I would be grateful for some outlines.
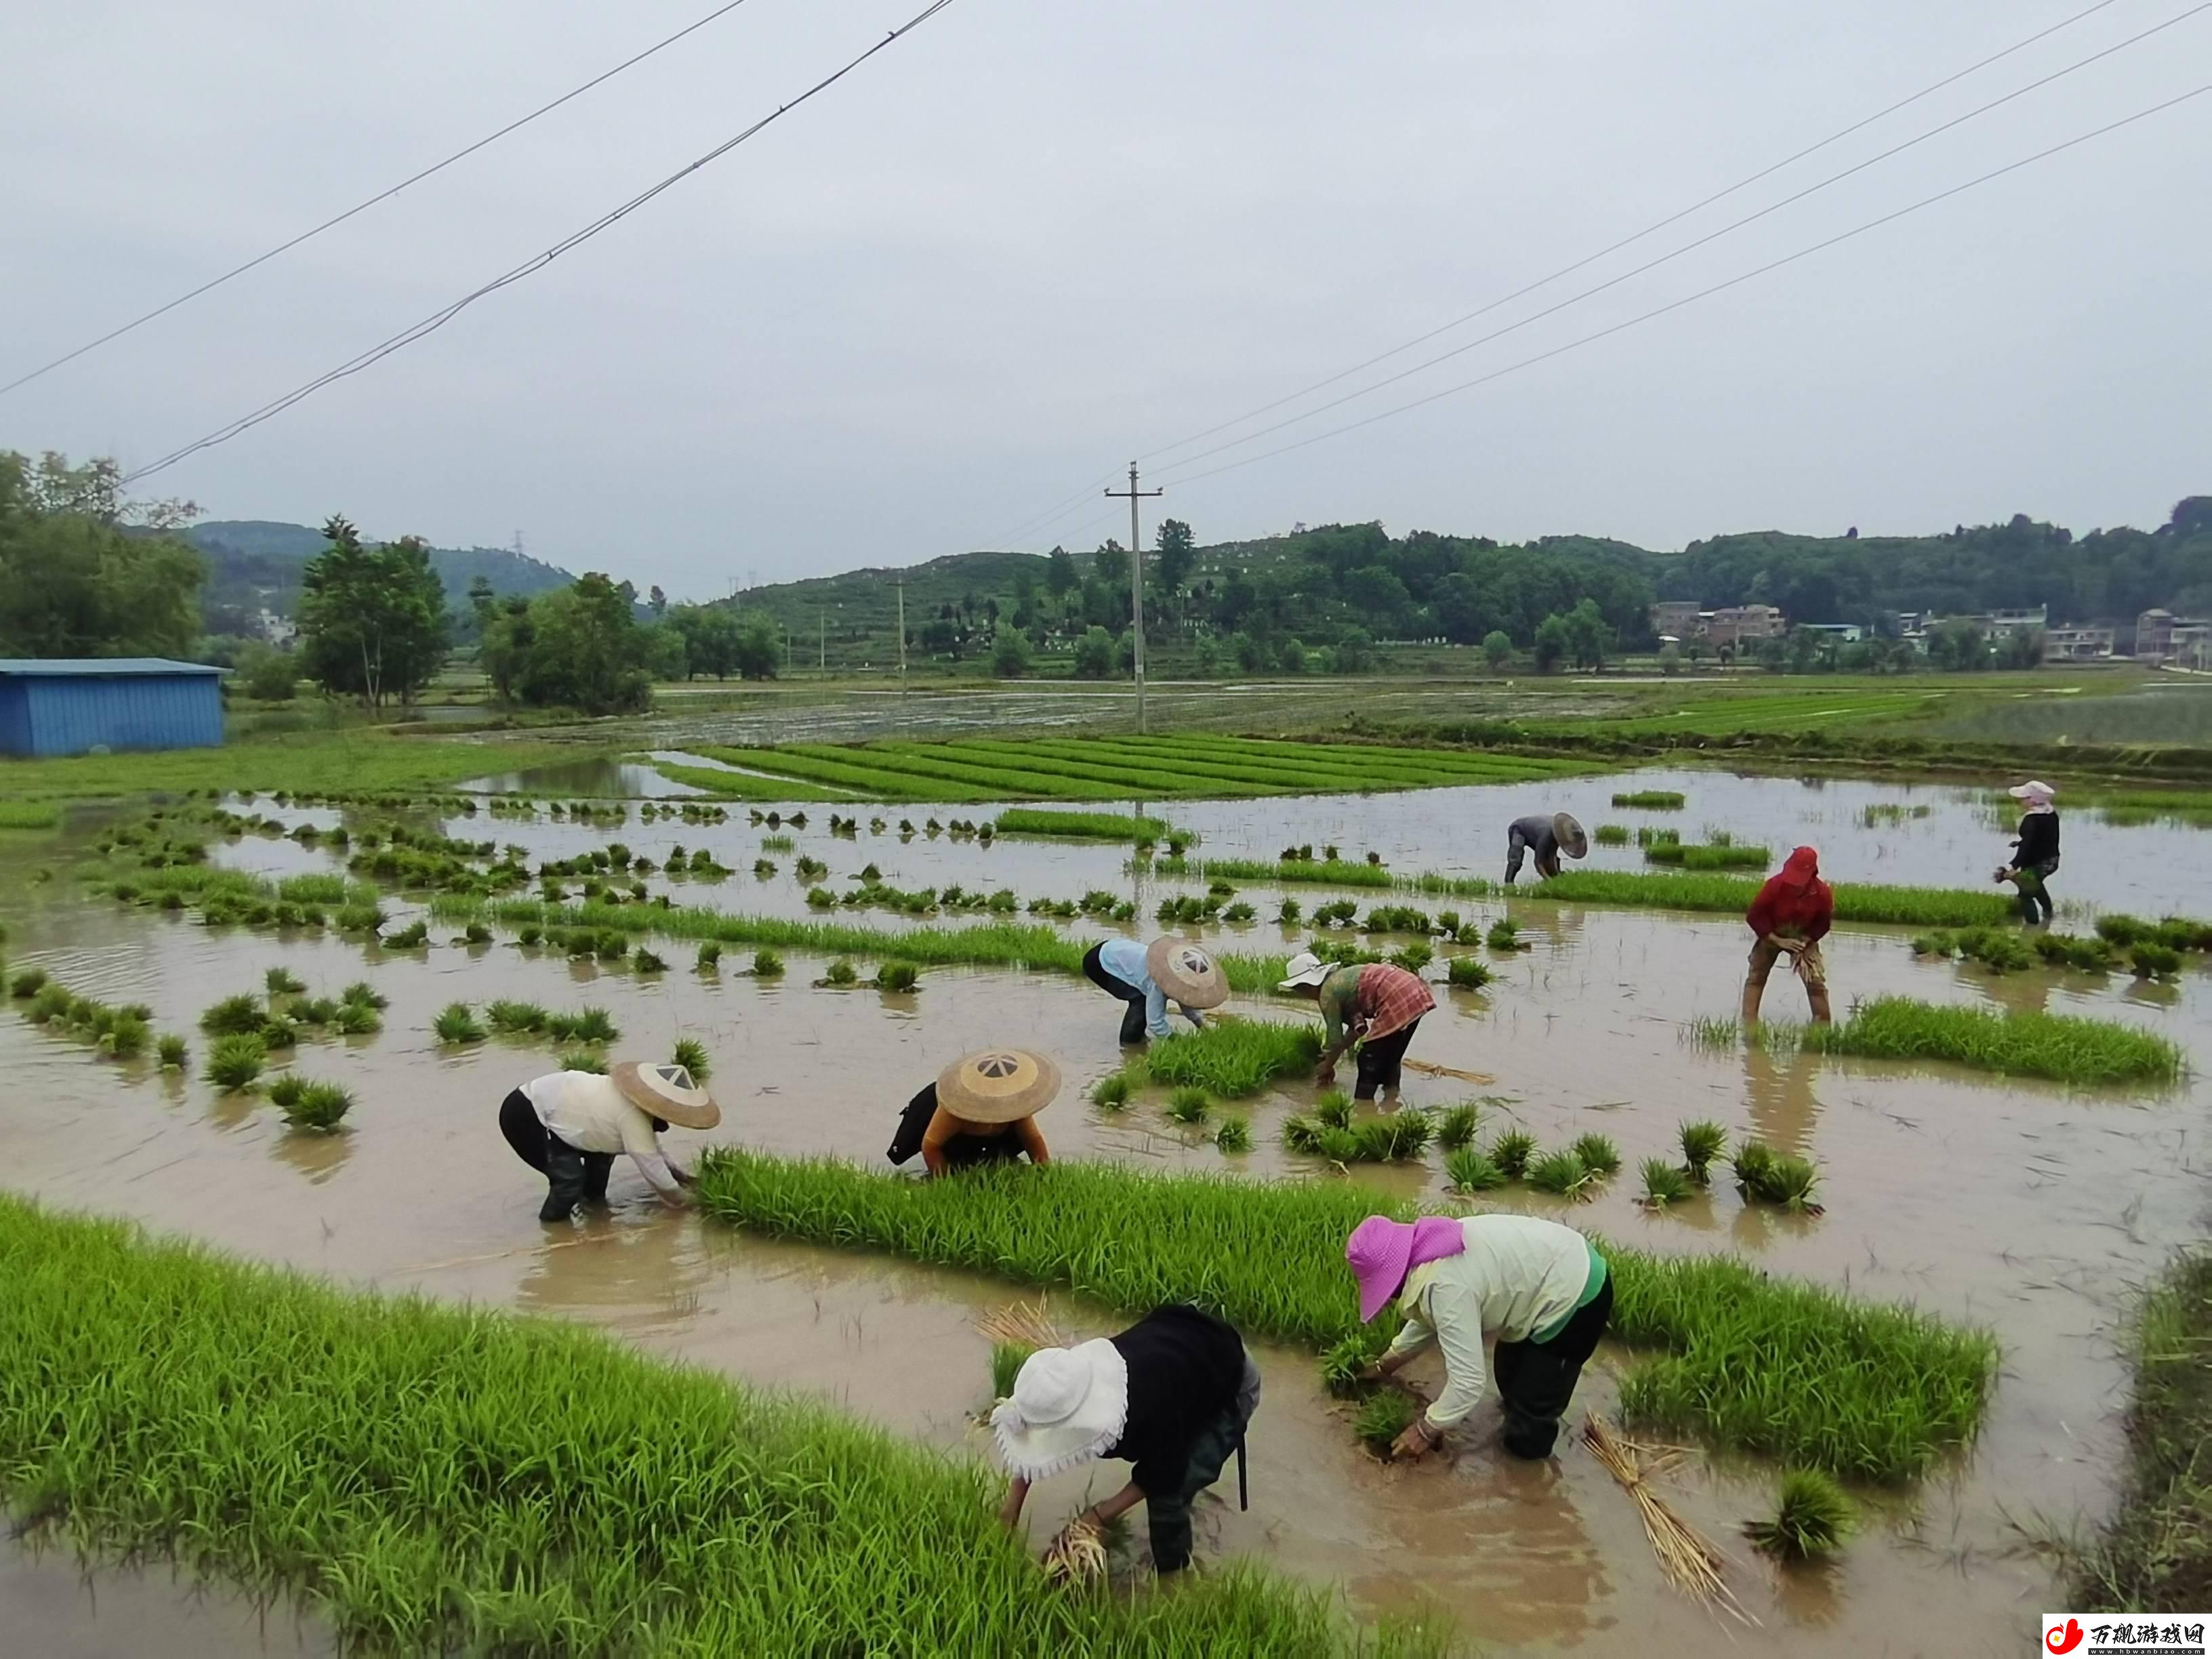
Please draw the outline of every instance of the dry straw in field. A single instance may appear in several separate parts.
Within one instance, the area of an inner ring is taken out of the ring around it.
[[[1681,1518],[1649,1484],[1642,1461],[1644,1449],[1617,1436],[1595,1412],[1587,1414],[1582,1433],[1592,1453],[1633,1499],[1663,1573],[1675,1587],[1691,1596],[1750,1626],[1759,1623],[1741,1606],[1726,1583],[1723,1572],[1729,1559]]]

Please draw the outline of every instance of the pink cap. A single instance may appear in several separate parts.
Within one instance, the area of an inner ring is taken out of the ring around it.
[[[1425,1217],[1411,1224],[1374,1214],[1360,1223],[1347,1240],[1346,1255],[1358,1285],[1361,1322],[1370,1323],[1400,1290],[1411,1267],[1462,1252],[1466,1243],[1461,1223],[1449,1218]]]

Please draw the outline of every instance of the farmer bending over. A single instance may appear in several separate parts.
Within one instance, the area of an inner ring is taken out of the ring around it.
[[[1186,941],[1164,936],[1147,947],[1125,939],[1111,939],[1092,947],[1083,960],[1083,972],[1097,986],[1126,1004],[1119,1041],[1126,1046],[1170,1035],[1165,1006],[1171,997],[1194,1028],[1202,1027],[1201,1011],[1218,1007],[1229,994],[1225,981],[1208,952]]]
[[[908,1103],[886,1156],[894,1165],[906,1164],[919,1151],[931,1176],[991,1163],[1018,1160],[1024,1152],[1036,1166],[1049,1163],[1048,1150],[1033,1117],[1055,1097],[1062,1080],[1057,1066],[1048,1059],[1011,1048],[973,1053],[953,1063]]]
[[[549,1189],[538,1218],[547,1223],[566,1221],[583,1204],[604,1205],[614,1156],[627,1153],[666,1204],[681,1208],[694,1178],[661,1152],[657,1137],[672,1123],[694,1130],[712,1129],[720,1121],[719,1107],[683,1066],[622,1062],[609,1075],[571,1070],[543,1076],[509,1093],[500,1108],[499,1127],[520,1158],[547,1178]]]
[[[1560,854],[1579,860],[1588,854],[1587,836],[1578,821],[1565,812],[1548,816],[1531,815],[1514,821],[1509,827],[1509,847],[1504,884],[1512,885],[1520,872],[1525,854],[1534,853],[1537,874],[1547,880],[1561,873]]]
[[[1334,1060],[1351,1046],[1358,1044],[1355,1099],[1372,1102],[1379,1091],[1400,1091],[1403,1058],[1422,1017],[1437,1006],[1427,985],[1417,975],[1390,963],[1330,965],[1310,951],[1291,958],[1280,989],[1308,996],[1318,1003],[1327,1026],[1327,1039],[1316,1068],[1316,1080],[1324,1086],[1334,1081]]]
[[[1243,1453],[1245,1431],[1260,1400],[1261,1377],[1237,1332],[1220,1319],[1191,1306],[1168,1304],[1115,1336],[1037,1351],[1024,1363],[1009,1400],[1000,1402],[991,1415],[994,1438],[1012,1479],[1000,1516],[1010,1528],[1018,1524],[1031,1484],[1102,1456],[1124,1460],[1134,1466],[1127,1485],[1076,1518],[1102,1527],[1144,1501],[1156,1571],[1166,1577],[1188,1565],[1192,1546],[1191,1502],[1218,1479],[1231,1453]]]
[[[2021,913],[2027,926],[2050,923],[2052,909],[2046,881],[2059,868],[2060,828],[2054,804],[2055,788],[2038,780],[2010,787],[2008,793],[2024,803],[2025,811],[2019,825],[2012,860],[1996,872],[1997,882],[2013,882],[2018,891]]]
[[[1741,1019],[1747,1030],[1758,1023],[1765,987],[1775,962],[1786,955],[1805,987],[1813,1021],[1825,1024],[1832,1020],[1824,961],[1818,944],[1830,931],[1833,910],[1833,890],[1818,877],[1818,853],[1808,846],[1794,849],[1781,871],[1763,884],[1746,913],[1746,921],[1755,935],[1741,1000]]]
[[[1431,1217],[1409,1224],[1372,1215],[1353,1230],[1345,1250],[1358,1285],[1362,1320],[1369,1322],[1394,1298],[1407,1321],[1395,1342],[1366,1374],[1371,1380],[1389,1376],[1433,1341],[1442,1348],[1447,1381],[1442,1396],[1406,1429],[1393,1446],[1393,1455],[1417,1458],[1440,1444],[1445,1433],[1471,1413],[1485,1392],[1485,1342],[1494,1342],[1494,1369],[1503,1409],[1502,1444],[1516,1457],[1534,1460],[1549,1456],[1580,1374],[1605,1329],[1614,1296],[1606,1261],[1586,1237],[1564,1224],[1534,1218],[1494,1212],[1459,1219]]]

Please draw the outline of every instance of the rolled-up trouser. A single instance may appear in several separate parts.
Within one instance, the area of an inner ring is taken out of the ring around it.
[[[1126,1003],[1120,1033],[1120,1042],[1126,1046],[1145,1042],[1146,1036],[1146,994],[1105,969],[1102,963],[1103,945],[1093,946],[1083,960],[1083,972],[1096,986]]]
[[[503,1135],[520,1159],[549,1179],[549,1193],[538,1216],[543,1222],[567,1220],[580,1203],[604,1203],[613,1159],[612,1154],[586,1152],[569,1146],[545,1127],[526,1094],[515,1089],[502,1102],[498,1121]]]
[[[1613,1299],[1613,1285],[1610,1273],[1596,1296],[1571,1316],[1564,1328],[1548,1341],[1498,1342],[1494,1348],[1493,1371],[1504,1408],[1503,1445],[1514,1456],[1534,1460],[1549,1456],[1579,1376],[1606,1328]]]
[[[1764,990],[1775,963],[1787,954],[1768,935],[1755,939],[1748,957],[1748,969],[1743,993],[1741,1017],[1747,1025],[1759,1018]],[[1806,945],[1793,963],[1793,970],[1803,981],[1811,1010],[1816,1020],[1826,1022],[1829,1017],[1826,966],[1817,941]]]
[[[1260,1401],[1261,1374],[1248,1353],[1245,1357],[1243,1378],[1231,1404],[1200,1430],[1193,1444],[1182,1481],[1176,1492],[1161,1495],[1146,1494],[1148,1529],[1156,1571],[1164,1576],[1182,1571],[1189,1562],[1193,1544],[1192,1504],[1198,1494],[1218,1481],[1231,1456],[1242,1448],[1248,1425]]]
[[[1364,1040],[1358,1051],[1354,1098],[1370,1102],[1380,1090],[1397,1091],[1401,1084],[1403,1058],[1420,1021],[1417,1019],[1382,1038]]]

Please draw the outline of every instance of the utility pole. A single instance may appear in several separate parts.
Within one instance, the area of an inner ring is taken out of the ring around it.
[[[903,593],[903,579],[902,575],[896,582],[900,689],[902,702],[907,693],[907,637],[904,622]]]
[[[1142,556],[1138,506],[1140,497],[1164,495],[1164,489],[1139,490],[1138,465],[1133,460],[1128,468],[1128,489],[1125,491],[1105,490],[1103,494],[1110,498],[1127,498],[1130,502],[1132,532],[1130,547],[1133,655],[1137,730],[1139,735],[1146,733],[1146,676],[1142,578]]]
[[[818,611],[818,655],[817,666],[818,672],[826,673],[826,608]]]

